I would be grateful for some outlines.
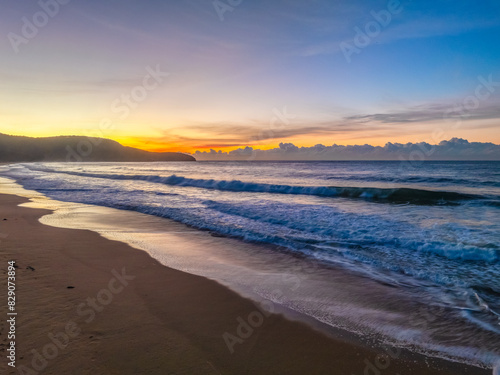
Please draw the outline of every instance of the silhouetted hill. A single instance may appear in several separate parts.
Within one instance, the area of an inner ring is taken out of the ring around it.
[[[49,161],[65,161],[72,162],[79,161],[86,162],[107,161],[130,162],[163,161],[197,161],[194,157],[182,153],[168,152],[157,153],[124,146],[115,141],[102,138],[93,138],[81,136],[66,136],[39,138],[6,135],[0,133],[0,162],[26,162]]]

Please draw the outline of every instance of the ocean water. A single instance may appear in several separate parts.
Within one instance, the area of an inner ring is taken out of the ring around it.
[[[190,253],[188,249],[165,256],[169,243],[157,238],[161,231],[156,223],[155,235],[142,240],[138,247],[149,248],[164,264],[215,279],[240,291],[248,290],[258,296],[332,326],[348,330],[362,336],[438,356],[491,368],[500,361],[500,162],[424,162],[416,165],[400,162],[198,162],[194,163],[84,163],[80,164],[40,163],[13,164],[2,168],[1,175],[14,179],[26,189],[36,191],[55,200],[107,207],[150,215],[156,220],[169,219],[212,233],[215,241],[223,241],[218,236],[233,237],[241,246],[232,246],[233,250],[214,250],[215,242]],[[221,265],[217,257],[236,260]],[[273,293],[281,284],[279,296]]]

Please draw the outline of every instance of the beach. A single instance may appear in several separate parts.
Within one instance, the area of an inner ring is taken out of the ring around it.
[[[331,337],[301,322],[289,320],[278,314],[271,314],[264,308],[211,280],[165,267],[145,253],[120,242],[105,239],[94,232],[50,227],[39,223],[38,219],[51,211],[18,207],[26,198],[2,194],[0,198],[1,213],[0,224],[4,285],[8,260],[15,260],[17,265],[16,370],[9,369],[5,358],[0,365],[1,373],[88,374],[405,374],[488,374],[492,371],[394,349],[361,346],[340,338]],[[6,351],[6,336],[2,334],[2,352]],[[1,298],[6,302],[6,289],[2,287]],[[2,331],[7,330],[4,322]]]
[[[0,164],[0,375],[102,375],[113,374],[204,375],[500,375],[500,48],[500,1],[462,1],[452,7],[447,2],[348,0],[328,1],[101,1],[38,0],[4,2],[1,28],[5,37],[1,61]]]

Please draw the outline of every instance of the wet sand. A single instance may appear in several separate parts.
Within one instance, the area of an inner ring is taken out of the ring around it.
[[[485,370],[402,351],[398,352],[354,344],[340,337],[331,338],[303,323],[289,320],[278,314],[271,314],[262,307],[213,281],[165,267],[145,253],[120,242],[110,241],[91,231],[55,228],[40,224],[37,219],[51,211],[16,206],[29,200],[17,196],[0,194],[0,243],[2,286],[0,293],[1,306],[6,306],[7,260],[15,260],[17,265],[16,370],[7,366],[7,323],[4,318],[0,330],[0,373],[19,374],[291,374],[491,374],[491,370]]]

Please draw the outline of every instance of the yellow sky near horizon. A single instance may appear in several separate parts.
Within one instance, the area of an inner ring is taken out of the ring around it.
[[[322,134],[303,134],[259,140],[267,135],[273,136],[272,132],[260,134],[257,132],[247,139],[239,138],[237,144],[232,144],[233,134],[224,135],[216,134],[217,139],[213,140],[209,133],[194,132],[188,128],[183,131],[181,127],[177,127],[170,140],[168,135],[159,135],[155,128],[146,126],[142,127],[144,132],[136,131],[141,127],[128,125],[121,128],[119,123],[110,129],[100,128],[98,123],[79,131],[74,128],[35,126],[2,126],[0,120],[0,132],[13,135],[36,137],[43,137],[65,135],[75,135],[106,138],[114,140],[126,146],[157,152],[180,152],[193,153],[197,150],[202,151],[214,150],[230,151],[248,146],[260,149],[268,149],[279,147],[279,143],[292,143],[299,147],[310,147],[320,143],[327,146],[334,144],[343,145],[356,145],[369,144],[373,146],[384,146],[387,142],[398,143],[410,143],[425,142],[433,144],[456,137],[466,139],[471,142],[491,142],[500,145],[500,133],[493,131],[498,125],[495,120],[489,120],[463,121],[459,123],[451,121],[445,122],[424,122],[412,125],[411,133],[406,129],[396,132],[390,129],[386,131],[382,130],[337,132]],[[200,135],[206,136],[206,140],[200,139]]]
[[[2,57],[0,61],[0,133],[38,137],[64,135],[98,136],[115,140],[125,145],[152,151],[232,150],[248,146],[263,149],[276,148],[282,142],[302,146],[327,145],[350,145],[422,142],[434,144],[444,139],[463,138],[471,142],[500,142],[500,49],[496,47],[500,25],[498,1],[471,3],[455,9],[439,3],[410,2],[395,22],[385,27],[372,42],[347,57],[339,45],[354,38],[353,31],[371,18],[373,3],[368,1],[343,2],[324,0],[311,7],[309,2],[256,2],[228,14],[224,23],[207,2],[205,11],[188,2],[123,3],[119,10],[105,2],[72,2],[35,35],[16,45],[7,35],[23,34],[23,20],[43,11],[37,2],[10,2],[3,7],[5,21],[0,24]],[[453,126],[460,117],[462,121],[459,127]]]

